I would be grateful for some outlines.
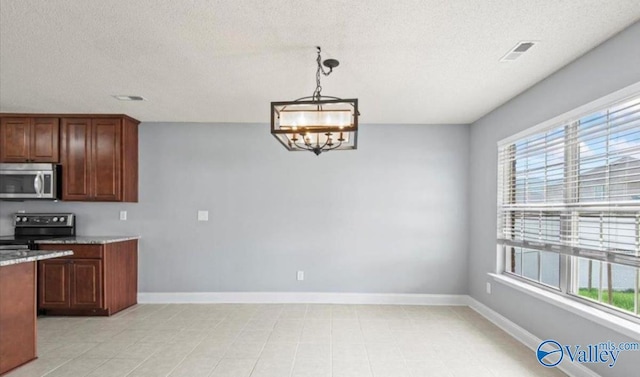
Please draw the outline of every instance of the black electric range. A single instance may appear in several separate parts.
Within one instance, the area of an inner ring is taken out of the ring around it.
[[[75,236],[76,228],[76,222],[75,215],[71,213],[17,213],[13,215],[14,235],[0,236],[0,249],[23,249],[27,248],[31,250],[37,249],[36,240],[71,237]]]

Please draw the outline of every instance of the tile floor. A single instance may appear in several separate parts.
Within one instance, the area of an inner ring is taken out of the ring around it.
[[[198,305],[138,305],[109,318],[65,317],[41,317],[38,321],[39,359],[10,373],[6,377],[77,377],[164,376],[205,377],[309,377],[322,376],[345,377],[492,376],[564,376],[558,369],[547,369],[537,363],[534,353],[467,307],[356,305],[202,304]]]

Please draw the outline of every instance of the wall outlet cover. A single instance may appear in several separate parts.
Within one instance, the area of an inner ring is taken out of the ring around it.
[[[209,212],[206,210],[198,210],[197,215],[198,222],[199,221],[208,221],[209,219]]]
[[[119,219],[122,221],[126,221],[127,219],[127,211],[120,211],[119,215]]]
[[[303,281],[304,279],[304,271],[297,271],[297,280],[299,281]]]
[[[487,294],[491,294],[492,289],[491,284],[490,282],[486,282],[486,292]]]

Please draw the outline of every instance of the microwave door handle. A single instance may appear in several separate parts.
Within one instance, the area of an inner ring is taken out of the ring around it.
[[[34,189],[37,195],[42,195],[43,187],[43,185],[42,172],[38,172],[34,178]]]
[[[43,195],[44,195],[45,188],[44,183],[45,185],[44,178],[44,173],[40,173],[40,194]]]

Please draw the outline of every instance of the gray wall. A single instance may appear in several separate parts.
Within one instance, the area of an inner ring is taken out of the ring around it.
[[[496,221],[497,141],[639,81],[640,80],[640,23],[637,23],[476,122],[471,127],[470,184],[469,290],[472,296],[542,339],[553,338],[565,344],[587,344],[606,340],[619,341],[628,340],[619,334],[500,284],[493,283],[493,294],[485,294],[485,282],[493,280],[486,273],[495,271],[496,259]],[[640,364],[640,353],[622,354],[616,367],[611,369],[599,365],[590,367],[604,376],[628,376],[637,375]]]
[[[271,136],[267,125],[228,124],[142,123],[140,129],[140,202],[135,204],[85,203],[1,202],[2,233],[12,233],[8,220],[15,211],[71,211],[78,215],[78,233],[85,235],[140,234],[140,292],[292,291],[467,294],[468,125],[361,125],[358,151],[330,152],[317,157],[311,153],[288,152]],[[209,222],[196,222],[198,209],[209,210]],[[118,221],[119,210],[128,210],[129,220]],[[305,270],[305,281],[296,282],[296,270]]]

